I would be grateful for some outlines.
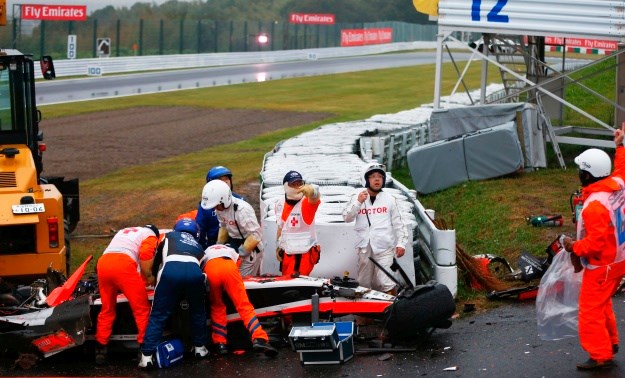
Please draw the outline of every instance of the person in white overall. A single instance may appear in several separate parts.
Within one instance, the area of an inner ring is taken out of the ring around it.
[[[409,236],[406,226],[402,218],[395,198],[390,194],[383,191],[386,180],[386,173],[383,165],[376,163],[371,163],[365,167],[361,177],[362,182],[365,189],[357,191],[343,210],[343,217],[346,222],[351,222],[355,220],[355,230],[358,236],[355,247],[358,257],[358,282],[362,286],[394,295],[396,294],[396,283],[369,259],[369,256],[389,272],[395,256],[400,257],[404,255]]]
[[[220,180],[213,180],[204,185],[200,206],[204,209],[210,209],[214,208],[219,222],[219,230],[217,238],[217,244],[227,244],[239,253],[239,270],[242,276],[259,276],[262,263],[262,252],[263,248],[261,228],[257,220],[255,212],[251,205],[242,199],[234,197],[228,184]]]

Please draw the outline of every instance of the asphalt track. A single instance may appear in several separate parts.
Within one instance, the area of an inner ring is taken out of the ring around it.
[[[358,71],[433,64],[435,60],[435,53],[431,51],[387,54],[274,63],[267,63],[231,66],[210,67],[191,69],[93,77],[78,79],[68,79],[49,81],[38,81],[36,89],[38,105],[88,100],[95,100],[107,98],[170,91],[276,80],[320,75],[337,74]],[[466,60],[472,55],[467,53],[453,54],[456,60]],[[445,54],[444,60],[449,62],[449,56]]]
[[[616,355],[617,366],[612,370],[590,373],[577,371],[575,364],[586,360],[587,356],[579,345],[577,337],[558,341],[541,341],[537,336],[533,301],[520,302],[507,300],[502,306],[477,314],[468,314],[454,321],[449,329],[435,331],[427,341],[412,346],[417,351],[396,353],[357,353],[353,359],[341,365],[323,365],[303,366],[299,361],[298,354],[286,347],[280,348],[280,355],[274,359],[249,353],[218,358],[212,356],[205,360],[186,359],[178,367],[142,372],[137,367],[137,358],[134,352],[115,353],[108,367],[95,367],[92,354],[83,354],[82,349],[76,348],[45,360],[28,370],[12,369],[13,360],[3,359],[0,368],[0,376],[141,376],[152,377],[171,376],[274,377],[477,377],[625,377],[625,356]],[[625,294],[620,293],[613,299],[620,333],[625,335]],[[366,348],[367,344],[357,343],[356,350]]]

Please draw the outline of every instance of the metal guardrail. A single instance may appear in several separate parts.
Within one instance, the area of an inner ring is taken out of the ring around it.
[[[192,54],[141,56],[112,58],[114,57],[67,60],[55,60],[56,77],[83,76],[89,74],[89,69],[98,68],[98,74],[107,74],[149,71],[157,71],[188,68],[282,62],[308,60],[380,54],[391,52],[435,48],[435,42],[405,42],[353,47],[342,47],[311,49],[274,51]],[[39,71],[36,77],[41,78]]]
[[[417,145],[422,145],[428,142],[428,123],[422,123],[412,126],[408,126],[404,131],[397,131],[387,135],[371,136],[360,137],[360,156],[368,160],[374,159],[384,164],[389,172],[396,167],[401,167],[407,165],[407,153],[410,148]]]

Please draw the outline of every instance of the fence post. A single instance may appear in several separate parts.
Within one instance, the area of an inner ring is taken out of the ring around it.
[[[98,24],[98,20],[96,19],[94,19],[93,26],[92,49],[92,56],[94,59],[97,55],[97,51],[96,53],[97,47],[97,36],[98,30],[97,32]]]
[[[244,35],[244,51],[246,52],[248,51],[249,39],[248,28],[248,24],[247,20],[245,21],[244,22],[244,31],[243,29]]]
[[[259,37],[262,33],[262,22],[260,21],[258,21],[258,31],[255,40],[256,45],[257,43],[257,51],[262,51],[263,47],[263,46],[260,42],[259,44],[258,35]]]
[[[213,35],[214,39],[214,52],[217,53],[218,51],[218,45],[219,27],[219,23],[216,19],[214,22],[214,31]]]
[[[330,26],[328,25],[324,25],[325,42],[324,47],[326,48],[330,46],[329,43],[329,34]]]
[[[377,138],[377,140],[374,140],[373,143],[377,143],[377,148],[379,156],[378,156],[377,160],[382,163],[384,164],[385,163],[386,155],[386,139],[388,138],[382,136]],[[373,156],[375,156],[375,154],[376,150],[374,148],[373,150]]]
[[[316,28],[316,48],[320,48],[320,25],[317,25]]]
[[[40,42],[39,40],[40,48],[40,56],[43,56],[44,54],[44,49],[45,33],[45,29],[46,21],[42,20],[40,26]]]
[[[12,18],[12,41],[11,46],[13,49],[17,49],[18,28],[18,22],[16,17],[14,15]]]
[[[229,26],[229,52],[232,52],[233,50],[233,45],[232,47],[233,39],[233,30],[234,26],[233,25],[233,21],[230,21]]]
[[[119,57],[120,55],[120,44],[121,24],[121,20],[119,19],[117,19],[116,24],[116,57]]]
[[[411,135],[407,132],[403,132],[402,135],[402,143],[400,149],[400,156],[398,160],[402,167],[404,164],[404,160],[406,157],[407,147],[409,140],[409,136]]]
[[[198,53],[198,55],[201,51],[202,31],[201,25],[201,21],[199,19],[197,22],[196,34],[197,36],[197,46],[196,53]]]
[[[274,51],[275,49],[274,41],[276,36],[275,29],[276,21],[272,21],[271,24],[271,51]]]
[[[140,19],[139,30],[139,56],[142,56],[143,54],[143,38],[144,20],[142,19]]]
[[[160,19],[159,28],[159,55],[163,55],[164,34],[164,20],[162,19]]]
[[[387,150],[387,161],[386,165],[387,171],[391,171],[393,167],[394,149],[395,139],[395,135],[391,134],[389,138],[388,137],[389,142]],[[385,137],[385,141],[387,140]]]
[[[180,20],[179,33],[179,53],[182,54],[184,49],[184,18]]]
[[[298,28],[299,24],[294,24],[294,49],[298,49]]]

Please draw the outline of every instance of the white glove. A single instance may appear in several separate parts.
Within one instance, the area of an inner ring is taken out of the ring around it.
[[[319,186],[315,184],[308,184],[301,186],[298,190],[299,192],[305,194],[303,195],[310,199],[308,200],[316,200],[320,197]]]

